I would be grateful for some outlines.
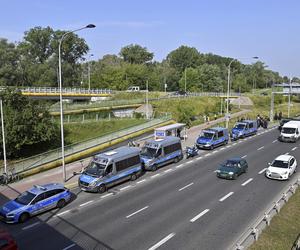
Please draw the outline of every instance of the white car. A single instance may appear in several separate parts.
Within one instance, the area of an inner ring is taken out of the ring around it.
[[[280,155],[271,163],[269,163],[269,166],[266,171],[266,177],[273,179],[283,180],[287,180],[296,170],[297,166],[297,162],[294,156],[290,155]]]

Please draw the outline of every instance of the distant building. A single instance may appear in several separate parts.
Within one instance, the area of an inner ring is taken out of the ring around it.
[[[285,94],[290,94],[288,93],[296,94],[300,94],[300,84],[298,83],[284,83],[280,84],[274,84],[275,87],[282,87],[282,92]]]

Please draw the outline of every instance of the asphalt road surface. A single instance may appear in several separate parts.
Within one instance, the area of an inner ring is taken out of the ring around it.
[[[264,170],[276,156],[288,153],[295,156],[300,165],[300,143],[282,143],[277,141],[278,129],[260,130],[259,134],[210,151],[201,151],[198,157],[188,159],[175,164],[171,164],[161,168],[155,172],[148,172],[133,182],[126,182],[111,189],[107,193],[101,194],[84,193],[77,189],[73,190],[75,199],[63,209],[51,211],[34,218],[23,224],[13,225],[0,224],[14,235],[21,249],[52,249],[120,249],[124,250],[145,249],[229,249],[244,231],[248,227],[265,211],[279,194],[294,180],[299,176],[299,171],[287,181],[268,180],[264,175]],[[220,163],[228,158],[236,156],[243,157],[248,161],[249,168],[247,173],[239,176],[237,180],[226,180],[217,178],[215,171]]]

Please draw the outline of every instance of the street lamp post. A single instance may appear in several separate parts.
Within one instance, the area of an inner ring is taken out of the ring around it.
[[[230,67],[232,63],[236,60],[238,59],[232,59],[229,64],[228,67],[228,75],[227,90],[227,101],[226,105],[227,103],[226,108],[226,128],[228,128],[229,124],[229,119],[230,121],[229,114],[229,99],[230,83]],[[256,57],[251,57],[254,59],[258,59],[258,57],[254,56]]]
[[[187,81],[186,76],[186,67],[185,70],[185,94],[187,90],[187,84],[186,79]]]
[[[97,27],[93,24],[90,24],[86,26],[81,28],[70,31],[63,34],[59,41],[58,51],[59,67],[59,81],[60,99],[60,113],[61,131],[61,144],[62,150],[61,148],[62,160],[63,178],[64,183],[66,180],[65,158],[64,155],[64,140],[63,113],[62,93],[62,83],[61,56],[61,47],[63,40],[68,34],[76,32],[85,29],[89,28],[93,28]]]
[[[89,56],[88,67],[88,89],[90,90],[91,89],[90,76],[90,60],[93,55],[94,54],[90,54]]]

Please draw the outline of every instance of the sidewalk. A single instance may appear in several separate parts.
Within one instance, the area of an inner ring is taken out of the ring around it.
[[[0,190],[1,194],[11,199],[16,198],[18,194],[23,192],[31,187],[36,184],[37,185],[54,182],[63,182],[63,175],[62,168],[58,167],[23,179],[18,182],[9,184],[8,186],[0,186]],[[77,186],[78,179],[79,175],[73,175],[73,172],[77,172],[81,171],[82,167],[87,165],[90,159],[91,158],[87,158],[81,161],[74,162],[66,165],[66,176],[67,180],[65,186],[69,188],[73,188]],[[206,128],[217,124],[225,121],[224,116],[215,120],[202,124],[193,127],[187,130],[188,139],[182,142],[183,149],[187,146],[194,145],[196,139],[200,133],[200,131]],[[249,112],[249,110],[245,110],[232,114],[231,119],[236,118]]]

